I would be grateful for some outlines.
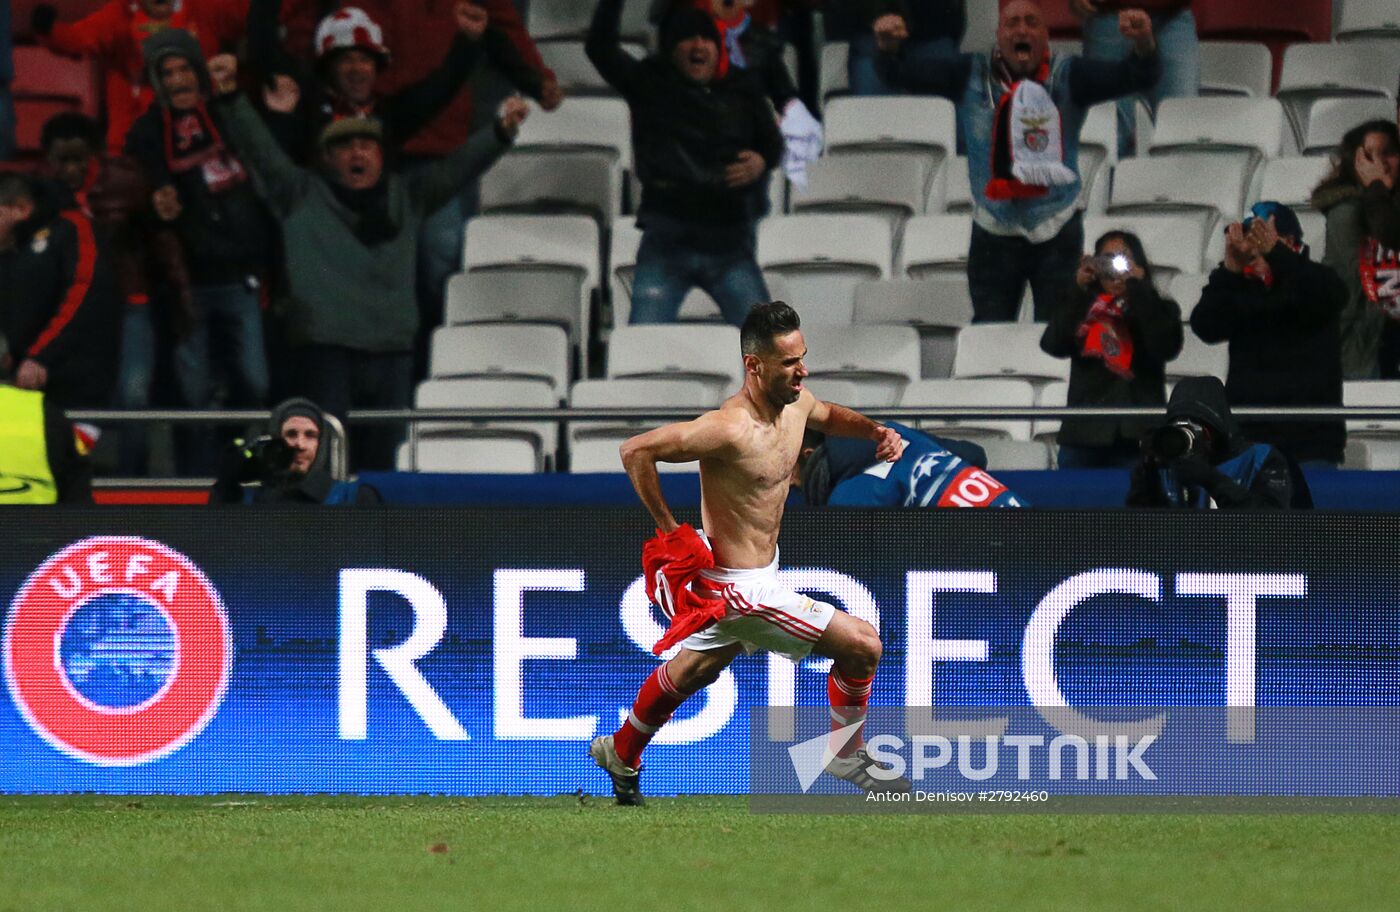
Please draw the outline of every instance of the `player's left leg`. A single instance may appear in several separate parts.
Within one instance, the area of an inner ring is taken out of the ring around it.
[[[869,757],[864,748],[864,724],[875,672],[882,654],[882,645],[877,630],[867,622],[838,610],[811,651],[833,659],[833,666],[828,678],[828,696],[831,708],[832,732],[847,732],[844,736],[833,741],[831,752],[834,756],[827,766],[828,771],[869,791],[907,791],[912,787],[907,779],[885,777],[878,774],[885,769]]]
[[[658,731],[687,698],[712,683],[743,649],[741,643],[731,643],[704,650],[683,648],[677,656],[657,667],[642,685],[627,718],[615,733],[596,738],[590,747],[590,755],[610,776],[618,803],[622,805],[642,805],[643,799],[639,784],[642,751]]]

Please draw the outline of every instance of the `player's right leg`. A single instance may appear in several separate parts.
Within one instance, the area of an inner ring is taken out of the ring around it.
[[[642,751],[660,728],[687,698],[715,681],[723,670],[744,649],[741,643],[730,643],[705,650],[683,648],[679,654],[656,668],[643,684],[626,719],[615,733],[595,738],[590,747],[590,756],[609,774],[618,805],[640,805],[644,803],[639,784]]]

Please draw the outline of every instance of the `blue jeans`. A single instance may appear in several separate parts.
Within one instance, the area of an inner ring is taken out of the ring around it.
[[[227,385],[227,408],[257,408],[265,406],[269,387],[269,372],[265,350],[258,291],[240,284],[194,287],[195,322],[187,336],[176,343],[173,355],[175,383],[182,407],[202,410],[213,406],[221,374]],[[216,452],[214,432],[206,426],[180,427],[176,436],[180,473],[201,475],[212,473]]]
[[[741,326],[752,306],[769,300],[768,291],[753,252],[752,230],[748,231],[731,247],[715,251],[699,249],[687,240],[687,229],[672,220],[652,216],[648,218],[638,253],[632,292],[632,304],[629,322],[635,324],[675,322],[684,297],[691,288],[698,287],[707,292],[720,307],[726,321]]]
[[[851,94],[861,96],[903,94],[900,90],[892,88],[880,76],[875,67],[878,51],[873,34],[868,31],[853,37],[849,43],[848,62],[848,79]],[[904,52],[909,58],[942,57],[954,56],[959,53],[958,43],[948,38],[908,42]]]
[[[188,408],[208,408],[213,404],[216,387],[216,369],[221,369],[228,384],[228,406],[238,408],[257,408],[266,404],[269,376],[263,337],[262,318],[257,291],[242,284],[198,286],[192,290],[196,310],[195,323],[188,335],[176,344],[174,355],[175,376],[181,404]]]
[[[406,352],[368,352],[327,345],[309,345],[296,350],[302,374],[301,393],[344,422],[351,408],[380,409],[406,409],[412,406],[413,387],[413,355]],[[353,470],[394,470],[396,449],[403,436],[404,427],[398,423],[347,428],[347,432],[352,438],[348,448]]]
[[[1083,240],[1082,213],[1076,213],[1054,238],[1041,243],[1033,243],[1024,237],[995,235],[977,225],[973,226],[967,269],[974,322],[1011,322],[1017,319],[1025,286],[1029,282],[1033,293],[1035,321],[1047,322],[1065,289],[1071,287],[1082,254]]]
[[[150,304],[135,305],[127,304],[124,312],[117,382],[112,405],[116,409],[138,410],[149,407],[155,371],[156,343]],[[119,433],[118,474],[134,476],[146,473],[146,426],[134,425],[121,425]]]
[[[1161,76],[1156,86],[1144,98],[1154,114],[1163,98],[1199,96],[1201,67],[1199,45],[1194,15],[1188,8],[1177,13],[1152,15],[1153,27],[1162,67]],[[1085,57],[1104,60],[1120,60],[1132,52],[1132,44],[1119,33],[1117,13],[1093,16],[1083,27]],[[1127,96],[1118,101],[1119,155],[1125,156],[1133,154],[1135,126],[1135,103],[1138,96]]]

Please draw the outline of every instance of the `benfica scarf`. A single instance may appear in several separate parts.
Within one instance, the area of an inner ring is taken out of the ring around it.
[[[1358,257],[1358,264],[1362,287],[1368,300],[1392,320],[1400,320],[1400,251],[1387,248],[1373,238],[1363,238]]]
[[[227,147],[205,105],[201,103],[189,111],[172,111],[169,107],[161,106],[163,122],[163,146],[166,163],[172,174],[180,174],[199,169],[210,191],[217,194],[244,183],[247,179],[246,172]]]
[[[1091,306],[1076,333],[1082,344],[1081,353],[1084,357],[1101,359],[1109,370],[1125,380],[1132,380],[1134,375],[1131,369],[1134,351],[1134,343],[1126,321],[1124,301],[1105,294],[1099,296]]]
[[[988,198],[998,200],[1030,199],[1045,195],[1049,186],[1073,184],[1076,174],[1063,164],[1063,138],[1060,114],[1043,83],[1049,78],[1049,54],[1044,58],[1031,79],[1016,80],[999,51],[995,51],[992,60],[993,75],[1002,91],[996,110],[992,140],[992,177],[984,190]]]
[[[717,66],[717,76],[722,78],[728,73],[730,65],[740,69],[747,69],[747,62],[740,41],[751,25],[751,17],[746,11],[728,21],[715,16],[715,24],[721,36],[719,60]],[[696,5],[703,9],[708,9],[711,4],[706,1]]]

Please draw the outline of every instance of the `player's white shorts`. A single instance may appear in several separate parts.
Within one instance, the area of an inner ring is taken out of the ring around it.
[[[684,640],[683,647],[703,652],[741,642],[747,654],[765,649],[783,655],[795,662],[807,656],[830,622],[836,610],[831,604],[814,600],[781,585],[777,577],[778,559],[776,553],[773,562],[764,568],[738,570],[718,568],[703,571],[692,587],[702,596],[723,598],[727,607],[725,618]]]

